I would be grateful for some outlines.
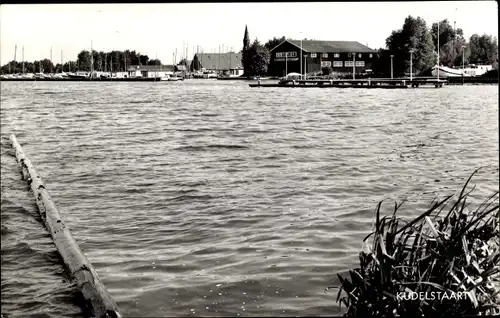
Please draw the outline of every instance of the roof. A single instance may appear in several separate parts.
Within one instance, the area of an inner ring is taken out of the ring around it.
[[[359,53],[375,53],[378,52],[356,41],[331,41],[309,40],[285,40],[277,46],[270,51],[273,51],[285,42],[288,42],[300,48],[302,43],[302,49],[307,52],[314,53],[322,52],[329,53],[340,53],[344,52]]]
[[[174,70],[174,66],[170,65],[131,65],[128,69],[128,71],[137,71],[135,70],[144,71],[172,71]]]
[[[242,60],[242,53],[228,52],[230,53],[198,53],[195,55],[200,63],[202,68],[209,69],[243,69],[241,58]]]

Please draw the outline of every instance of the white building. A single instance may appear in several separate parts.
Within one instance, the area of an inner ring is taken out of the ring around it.
[[[127,77],[132,78],[139,77],[148,78],[152,78],[163,77],[167,75],[173,75],[174,68],[170,65],[134,65],[129,67],[127,71]]]

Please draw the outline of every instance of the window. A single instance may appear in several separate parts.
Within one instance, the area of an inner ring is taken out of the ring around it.
[[[333,67],[342,67],[343,64],[342,61],[334,61],[333,63]]]
[[[328,53],[323,53],[322,56],[324,58],[328,58]]]
[[[369,58],[372,58],[373,56],[373,54],[369,54]]]
[[[339,53],[335,53],[334,56],[334,58],[339,58],[340,56],[340,54]]]
[[[360,52],[358,55],[358,58],[361,58],[362,56],[362,54]]]
[[[355,65],[357,66],[355,67],[363,67],[365,66],[365,62],[363,61],[356,61]]]
[[[317,56],[317,54],[315,53],[311,53],[311,58],[316,58]]]
[[[276,54],[276,58],[295,57],[296,57],[296,52],[277,52]]]
[[[322,61],[321,63],[321,67],[330,67],[331,65],[331,61]]]
[[[345,67],[352,67],[353,65],[353,61],[345,61],[344,63]]]

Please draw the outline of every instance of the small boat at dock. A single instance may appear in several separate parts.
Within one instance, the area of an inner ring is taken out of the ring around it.
[[[475,77],[480,76],[493,69],[492,65],[479,65],[471,64],[466,67],[462,68],[452,68],[444,66],[434,66],[431,73],[434,77],[438,77],[438,69],[439,71],[439,76],[444,78],[449,77]]]

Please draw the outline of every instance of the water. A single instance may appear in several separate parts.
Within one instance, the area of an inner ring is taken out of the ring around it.
[[[67,277],[50,237],[38,218],[35,202],[20,174],[7,137],[13,132],[42,177],[68,227],[125,316],[187,316],[338,315],[337,288],[324,293],[327,286],[338,286],[337,274],[357,265],[362,238],[371,230],[373,210],[380,200],[387,199],[384,211],[390,213],[394,200],[407,200],[400,215],[409,217],[421,213],[435,197],[456,193],[476,167],[483,167],[472,182],[478,187],[472,200],[481,201],[499,187],[498,86],[471,86],[405,90],[323,89],[250,89],[245,82],[195,80],[163,83],[1,82],[2,308],[3,316],[28,316],[35,313],[53,316],[81,316],[77,292]]]

